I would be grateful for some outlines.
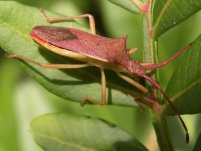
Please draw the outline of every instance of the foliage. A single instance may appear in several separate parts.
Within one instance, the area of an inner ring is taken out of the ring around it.
[[[174,147],[179,148],[184,144],[184,136],[180,133],[177,140],[173,141],[173,145],[169,142],[168,146],[163,146],[164,140],[169,141],[169,136],[159,133],[163,131],[168,134],[163,118],[174,114],[168,103],[162,106],[162,113],[158,115],[148,107],[144,108],[149,111],[144,113],[138,111],[138,106],[133,100],[130,94],[125,94],[114,88],[120,87],[127,90],[131,90],[135,92],[139,91],[117,77],[115,73],[108,71],[106,72],[107,78],[110,88],[108,88],[108,99],[110,106],[104,107],[88,106],[81,108],[78,103],[83,101],[84,96],[92,96],[99,101],[100,97],[100,86],[98,83],[100,78],[99,71],[95,68],[70,70],[44,69],[29,63],[20,62],[29,75],[50,92],[62,98],[59,98],[47,92],[40,87],[39,89],[45,93],[47,100],[56,100],[55,102],[48,101],[41,110],[34,115],[35,111],[29,114],[31,118],[35,118],[31,123],[30,130],[37,144],[45,150],[104,150],[145,150],[150,150],[155,149],[155,144],[143,143],[153,138],[148,139],[146,131],[150,128],[148,124],[149,120],[153,123],[158,140],[159,146],[161,150],[165,149],[173,150]],[[34,43],[29,34],[32,28],[37,25],[49,25],[41,15],[37,7],[28,6],[29,2],[25,1],[26,5],[21,4],[13,1],[0,1],[0,48],[9,54],[18,54],[30,59],[40,62],[63,63],[75,61],[56,55],[50,52]],[[182,42],[177,40],[179,44],[174,49],[174,53],[186,45],[186,43],[190,43],[191,47],[178,60],[182,63],[176,62],[171,69],[166,68],[163,71],[169,75],[165,77],[161,72],[158,75],[160,83],[165,83],[167,88],[166,92],[170,97],[180,114],[199,114],[201,111],[201,103],[200,99],[201,95],[201,69],[199,66],[201,51],[201,37],[200,33],[197,29],[193,38],[189,37]],[[179,1],[165,0],[153,0],[151,14],[152,36],[150,42],[158,45],[152,48],[159,50],[159,56],[155,53],[155,60],[164,52],[160,52],[160,48],[165,48],[165,44],[169,45],[168,41],[163,42],[163,38],[169,33],[174,32],[178,34],[174,29],[179,28],[178,25],[201,9],[201,1],[194,0],[190,1],[186,0]],[[16,65],[8,65],[4,62],[0,66],[1,73],[0,102],[5,108],[2,107],[0,114],[6,116],[0,120],[4,121],[7,119],[12,120],[12,126],[16,128],[23,123],[23,120],[27,118],[25,114],[19,111],[20,101],[15,105],[11,103],[12,98],[7,98],[3,95],[7,88],[9,93],[8,96],[12,96],[13,88],[22,73]],[[112,3],[130,11],[131,16],[135,15],[137,29],[142,30],[141,18],[143,15],[134,4],[131,0],[108,0]],[[27,148],[15,143],[12,147],[6,140],[13,135],[6,131],[7,137],[1,133],[5,141],[4,146],[0,144],[0,150],[21,150]],[[69,21],[52,25],[70,27],[87,31],[89,30],[80,23],[74,21]],[[111,18],[105,21],[105,25],[106,29],[116,26],[110,22],[121,16],[103,10],[102,16],[106,18],[112,14]],[[100,3],[105,10],[109,6],[120,9],[105,0]],[[119,36],[124,29],[115,29],[113,35],[111,29],[110,36]],[[14,128],[7,127],[14,130],[13,142],[20,142]],[[47,11],[48,16],[57,17],[63,15]],[[41,113],[48,113],[54,111],[58,111],[62,113],[56,113],[46,114],[36,118],[35,117]],[[133,23],[130,18],[129,22],[121,21],[124,26],[130,23],[133,31]],[[134,47],[133,42],[136,38],[131,38],[128,42],[129,47]],[[15,119],[15,110],[19,116],[25,117],[20,120]],[[200,136],[194,148],[195,151],[200,145]],[[187,27],[186,32],[192,31],[193,25]],[[192,143],[183,148],[188,150],[192,147]],[[68,2],[69,6],[65,7],[74,7],[73,3]],[[77,7],[83,2],[75,1]],[[135,44],[142,48],[142,42]],[[8,69],[10,68],[14,74],[9,74]],[[140,133],[138,129],[144,130],[144,134]],[[27,103],[33,99],[27,97]],[[71,101],[76,103],[70,103],[62,99]],[[122,13],[129,13],[122,9]],[[144,29],[144,34],[146,34],[146,25]],[[62,9],[63,4],[57,7]],[[137,33],[130,32],[133,36]],[[93,4],[90,0],[86,2]],[[108,31],[102,29],[103,33]],[[166,58],[171,55],[167,53]],[[34,3],[38,6],[41,3]],[[79,113],[79,115],[74,115],[74,113]],[[128,121],[125,121],[126,117],[128,117]],[[53,2],[54,6],[58,3]],[[167,40],[172,41],[171,37]],[[14,109],[17,105],[18,110]],[[115,125],[109,124],[114,122]],[[28,107],[32,110],[32,106]],[[144,115],[144,119],[140,117]],[[19,131],[27,131],[23,129]],[[192,136],[190,132],[190,140]],[[149,118],[145,115],[149,115]]]

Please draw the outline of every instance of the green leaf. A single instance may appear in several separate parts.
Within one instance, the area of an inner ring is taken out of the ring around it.
[[[201,107],[200,109],[201,103],[201,69],[200,65],[201,59],[201,34],[192,44],[190,48],[185,52],[184,53],[181,60],[183,60],[177,67],[174,72],[168,84],[167,91],[166,91],[169,96],[170,96],[179,112],[179,113],[184,114],[193,114],[200,113],[201,111]],[[172,113],[170,110],[170,108],[166,106],[165,112],[168,114]]]
[[[17,54],[38,62],[45,63],[51,62],[52,63],[69,63],[76,62],[64,57],[62,57],[51,52],[37,45],[31,38],[30,33],[33,27],[39,25],[50,25],[44,18],[41,14],[38,8],[30,7],[14,2],[8,1],[0,1],[0,47],[4,49],[8,54]],[[32,64],[27,63],[23,62],[23,64],[28,73],[33,77],[40,83],[48,90],[53,93],[66,99],[73,101],[82,102],[86,96],[92,97],[93,99],[100,100],[100,92],[101,86],[96,82],[100,81],[100,72],[98,68],[92,67],[84,69],[71,69],[65,70],[49,69],[45,69]],[[132,97],[119,91],[112,89],[108,89],[108,101],[111,103],[125,105],[135,105]],[[123,91],[130,91],[132,94],[136,89],[122,80],[113,72],[106,71],[107,84],[112,87],[117,87]],[[70,27],[79,29],[84,30],[88,30],[77,23],[73,21],[68,21],[64,23],[54,23],[53,25],[59,26]],[[57,17],[60,15],[46,11],[49,17]]]
[[[136,150],[141,151],[148,150],[144,146],[125,132],[119,128],[104,121],[99,119],[75,115],[71,115],[59,113],[53,113],[55,114],[50,114],[42,116],[33,120],[31,124],[31,132],[34,138],[38,145],[42,147],[46,151],[64,151],[68,150],[73,151],[89,151],[87,150],[94,151],[110,151],[114,150],[119,151],[123,149],[126,151]]]
[[[201,134],[200,134],[193,149],[193,151],[199,151],[201,147]]]
[[[15,102],[13,100],[13,96],[16,89],[16,84],[19,79],[20,75],[20,73],[17,67],[14,63],[8,62],[4,62],[0,57],[0,123],[2,123],[0,126],[0,139],[1,141],[0,146],[0,150],[3,151],[9,151],[13,150],[17,151],[21,151],[20,146],[18,143],[19,142],[19,138],[18,136],[19,132],[17,129],[19,124],[17,119],[16,118]]]
[[[116,5],[117,5],[130,11],[136,13],[140,13],[139,9],[136,7],[132,1],[133,0],[107,0],[109,1]]]
[[[157,38],[164,33],[173,27],[177,25],[189,17],[197,12],[201,9],[201,1],[199,0],[158,0],[154,0],[152,4],[152,25],[153,27],[154,37]]]

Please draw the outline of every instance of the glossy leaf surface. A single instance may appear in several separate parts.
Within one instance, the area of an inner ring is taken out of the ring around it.
[[[155,38],[159,37],[161,35],[173,27],[179,24],[186,19],[192,15],[197,12],[201,9],[201,1],[199,0],[158,0],[154,0],[152,6],[153,4],[152,11],[152,18],[153,30]]]

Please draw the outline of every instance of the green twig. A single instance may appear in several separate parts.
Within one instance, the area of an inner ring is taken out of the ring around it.
[[[144,62],[154,63],[158,63],[158,44],[156,39],[154,39],[152,32],[152,28],[151,15],[152,11],[151,10],[151,0],[150,2],[149,0],[150,4],[148,12],[146,12],[144,22],[144,53],[143,51],[144,57]],[[160,150],[165,151],[170,151],[174,150],[172,144],[170,140],[166,122],[164,118],[162,118],[160,113],[155,113],[157,112],[153,111],[153,124],[155,131],[157,137],[158,143]],[[159,81],[159,74],[160,73],[156,72],[155,73],[153,76],[156,80],[157,81]],[[154,92],[155,98],[160,98],[160,93],[156,92]]]
[[[154,115],[155,119],[153,122],[154,129],[156,134],[159,147],[161,151],[172,151],[174,150],[171,142],[169,136],[166,120],[159,115],[160,116],[156,115],[155,116]]]

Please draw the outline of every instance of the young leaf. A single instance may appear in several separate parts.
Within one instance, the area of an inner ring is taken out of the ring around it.
[[[158,0],[154,0],[152,5],[152,21],[154,36],[156,38],[158,37],[167,31],[192,15],[197,12],[201,9],[201,1],[199,0]]]
[[[201,148],[201,134],[200,134],[193,149],[193,151],[199,151]]]
[[[200,109],[201,103],[201,99],[200,101],[201,95],[201,69],[200,65],[201,59],[201,34],[192,44],[190,48],[183,55],[182,61],[183,60],[178,66],[172,76],[168,84],[167,91],[166,91],[169,96],[171,96],[171,98],[176,106],[180,114],[192,114],[201,113],[201,107]],[[166,106],[166,108],[165,113],[170,114],[171,111],[171,113],[173,112],[168,109],[170,108]]]
[[[29,7],[15,2],[9,1],[0,1],[0,46],[9,54],[17,54],[38,62],[45,63],[55,63],[59,64],[64,63],[79,63],[76,61],[72,61],[66,57],[62,57],[47,50],[42,47],[37,45],[31,38],[30,33],[33,27],[39,25],[50,25],[43,17],[40,12],[37,8]],[[98,68],[92,67],[84,69],[69,69],[65,70],[49,69],[45,69],[29,63],[23,63],[26,70],[31,75],[48,90],[53,93],[64,98],[74,101],[81,102],[84,100],[85,96],[91,97],[97,100],[100,100],[100,84],[96,83],[100,81],[100,72]],[[106,76],[108,83],[111,87],[117,87],[124,91],[128,91],[132,92],[137,90],[118,78],[115,73],[106,71]],[[112,90],[108,96],[110,102],[116,104],[130,105],[134,105],[133,97],[124,94],[116,90]],[[72,21],[68,21],[64,23],[56,23],[52,25],[56,26],[60,26],[76,28],[83,30],[87,29]],[[47,11],[48,16],[53,17],[59,17],[55,14]]]
[[[76,151],[107,151],[114,150],[119,151],[123,149],[125,151],[137,150],[140,151],[146,151],[147,149],[141,144],[121,129],[102,120],[98,119],[81,116],[75,115],[71,115],[59,113],[44,115],[33,120],[31,124],[31,132],[34,138],[38,145],[42,147],[46,151],[67,151],[65,150]]]
[[[126,9],[134,13],[139,13],[140,12],[138,8],[132,3],[132,0],[107,0],[114,4]]]

